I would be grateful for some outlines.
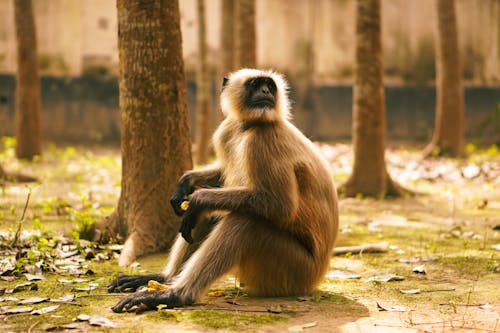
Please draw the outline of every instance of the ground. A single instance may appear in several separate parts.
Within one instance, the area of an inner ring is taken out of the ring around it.
[[[349,253],[332,257],[329,273],[315,294],[286,298],[256,298],[246,296],[232,275],[222,278],[198,304],[184,309],[161,310],[137,314],[115,314],[109,309],[122,295],[107,294],[105,286],[118,273],[158,272],[166,262],[166,254],[162,253],[144,258],[131,268],[119,269],[116,263],[118,246],[101,246],[73,239],[88,230],[88,225],[111,212],[119,194],[120,168],[119,149],[106,147],[46,147],[43,157],[31,163],[14,160],[12,139],[4,138],[0,162],[7,170],[31,174],[39,178],[40,184],[7,184],[0,188],[0,311],[0,331],[25,332],[49,331],[184,332],[223,332],[227,331],[292,332],[494,332],[500,330],[500,155],[495,147],[483,150],[468,145],[469,157],[462,160],[439,158],[420,161],[417,149],[391,148],[387,155],[390,172],[394,178],[418,195],[395,199],[341,198],[340,203],[341,231],[337,246],[386,242],[387,251],[382,253]],[[321,144],[320,148],[331,164],[335,180],[339,184],[348,177],[351,163],[350,146]],[[34,282],[39,289],[13,292],[16,286],[27,282],[34,276],[44,278]],[[82,314],[107,318],[111,323],[95,317],[81,321],[75,319]],[[54,310],[37,316],[30,310]],[[23,313],[11,313],[21,307],[30,307]]]

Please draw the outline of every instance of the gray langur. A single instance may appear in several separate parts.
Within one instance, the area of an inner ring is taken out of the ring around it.
[[[182,219],[179,235],[172,248],[167,266],[163,273],[148,275],[121,275],[108,286],[109,291],[135,290],[153,280],[170,284],[169,290],[159,291],[138,291],[122,299],[112,309],[117,313],[141,304],[153,310],[160,303],[172,307],[192,304],[199,299],[216,280],[228,272],[234,272],[245,285],[251,295],[272,296],[298,295],[311,292],[322,279],[328,267],[338,229],[338,207],[336,190],[327,164],[315,147],[289,120],[288,86],[283,77],[275,72],[243,68],[233,73],[225,80],[221,98],[221,105],[225,118],[214,135],[213,139],[217,160],[215,164],[202,169],[189,171],[182,176],[171,199],[174,210]],[[189,206],[185,211],[180,207],[189,197]]]

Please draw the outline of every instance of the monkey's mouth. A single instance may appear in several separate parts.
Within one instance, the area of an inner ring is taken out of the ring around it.
[[[261,97],[263,98],[256,99],[251,102],[250,105],[253,108],[274,108],[275,106],[275,100],[269,97]]]

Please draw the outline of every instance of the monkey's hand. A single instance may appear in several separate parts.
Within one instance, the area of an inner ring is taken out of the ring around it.
[[[193,192],[193,190],[190,184],[190,179],[189,175],[184,175],[180,180],[170,200],[170,202],[175,212],[178,216],[182,216],[185,212],[182,208],[182,203],[188,200],[188,196]]]
[[[196,225],[198,217],[203,209],[203,208],[199,200],[200,195],[203,190],[199,190],[192,196],[186,211],[184,213],[179,231],[184,239],[189,243],[193,243],[193,239],[191,233]]]
[[[176,292],[172,290],[164,290],[162,291],[152,291],[154,292],[146,291],[136,292],[121,299],[116,305],[111,308],[114,312],[118,313],[131,310],[135,306],[141,306],[141,304],[148,310],[156,310],[158,305],[163,304],[170,308],[186,305],[186,303],[182,302],[180,298]]]
[[[153,280],[161,283],[165,283],[165,277],[160,274],[150,274],[146,275],[120,275],[110,283],[107,287],[109,292],[134,292],[139,288],[147,285],[150,280]]]

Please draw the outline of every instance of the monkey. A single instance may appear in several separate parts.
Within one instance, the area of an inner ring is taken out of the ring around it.
[[[224,119],[213,135],[216,163],[201,169],[188,171],[180,179],[170,202],[176,214],[182,217],[180,232],[172,247],[166,269],[160,274],[118,276],[108,287],[109,292],[135,290],[153,280],[169,284],[169,289],[160,291],[138,291],[123,298],[111,309],[116,312],[128,311],[139,304],[153,310],[161,303],[171,308],[194,304],[215,281],[226,273],[234,272],[251,295],[266,296],[285,296],[307,294],[316,288],[327,270],[338,230],[338,202],[336,189],[328,165],[311,141],[292,124],[290,117],[289,87],[284,77],[277,72],[254,69],[241,69],[224,78],[220,101]],[[189,204],[185,212],[181,207],[183,202],[189,199]]]

